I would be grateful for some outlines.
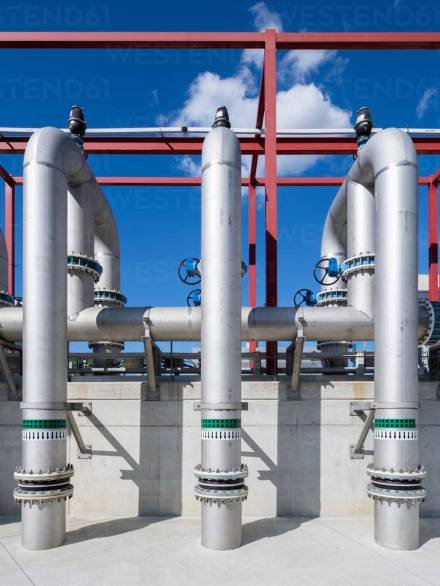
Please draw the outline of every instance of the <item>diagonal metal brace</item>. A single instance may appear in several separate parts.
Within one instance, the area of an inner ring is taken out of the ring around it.
[[[350,445],[350,459],[363,459],[365,455],[372,455],[373,451],[368,451],[364,449],[364,444],[369,431],[373,425],[375,412],[375,408],[373,402],[364,401],[364,402],[350,402],[350,415],[360,417],[364,422],[363,426],[356,444]]]
[[[19,395],[18,390],[15,384],[11,370],[7,361],[6,355],[4,351],[4,347],[3,343],[0,343],[0,367],[3,373],[8,389],[8,400],[19,400]]]
[[[66,417],[68,421],[73,435],[77,444],[78,448],[78,458],[83,459],[92,459],[92,445],[86,445],[82,437],[81,433],[73,415],[73,411],[77,411],[81,412],[85,415],[88,416],[91,412],[90,408],[86,405],[81,403],[67,403],[66,408]]]
[[[293,344],[293,359],[291,381],[291,390],[298,391],[300,387],[301,364],[305,340],[302,319],[299,319],[298,323],[298,327],[297,336]]]
[[[160,350],[151,336],[150,331],[149,323],[147,319],[144,320],[145,334],[141,339],[144,346],[144,350],[148,379],[148,388],[149,392],[157,392],[159,389],[159,385],[157,377],[158,371],[160,371]]]

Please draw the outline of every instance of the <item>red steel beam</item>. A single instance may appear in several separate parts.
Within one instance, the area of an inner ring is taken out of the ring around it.
[[[8,293],[15,296],[15,187],[9,183],[5,183],[5,239],[8,257]]]
[[[141,154],[200,155],[202,150],[203,137],[88,137],[85,141],[85,149],[88,154]],[[278,137],[276,141],[276,150],[279,155],[283,154],[296,155],[300,154],[333,155],[341,154],[352,155],[357,151],[357,147],[353,139],[349,137]],[[0,154],[23,154],[29,137],[0,137]],[[265,137],[240,137],[241,155],[265,155]],[[414,137],[413,140],[418,154],[440,154],[440,137]]]
[[[13,49],[112,49],[125,48],[158,49],[207,49],[228,48],[232,49],[261,48],[265,47],[265,33],[258,32],[85,32],[0,32],[0,48]],[[440,32],[328,32],[278,33],[270,31],[278,49],[288,50],[295,49],[331,49],[368,50],[391,49],[440,49]]]
[[[436,182],[431,182],[428,187],[428,266],[429,284],[428,299],[431,301],[438,301],[439,297],[438,288],[439,267],[438,262],[438,238],[439,234],[438,217],[438,190]]]
[[[249,295],[248,302],[251,307],[256,307],[256,302],[257,279],[256,264],[256,256],[257,252],[256,243],[256,226],[257,222],[256,207],[256,177],[258,161],[258,153],[252,156],[250,171],[248,194],[248,254],[249,270],[248,279]],[[263,69],[261,79],[256,121],[256,128],[261,128],[264,120],[265,106],[265,94],[264,67]],[[257,346],[257,341],[253,340],[249,342],[249,352],[256,352]],[[249,365],[253,368],[253,360]]]
[[[265,140],[264,145],[265,167],[265,256],[266,306],[271,307],[277,306],[277,174],[276,97],[277,93],[276,76],[276,34],[274,30],[267,30],[264,57],[264,83],[265,105]],[[266,374],[276,374],[277,366],[277,342],[266,342]]]
[[[260,32],[0,32],[0,48],[15,49],[117,49],[125,48],[148,49],[212,49],[227,48],[231,49],[264,48],[264,33]]]
[[[110,176],[95,177],[99,184],[105,186],[159,186],[168,187],[201,186],[201,177],[167,177],[163,176],[159,177],[153,177],[129,176],[125,177],[119,176],[114,177]],[[307,187],[339,186],[344,182],[345,177],[277,177],[277,185],[280,187]],[[433,181],[433,176],[421,176],[419,179],[419,185],[430,185]],[[22,185],[24,180],[22,176],[10,176],[15,185]],[[265,177],[255,178],[254,186],[265,186]],[[246,177],[241,179],[242,186],[248,186],[252,183],[250,177]]]
[[[429,49],[440,49],[440,33],[436,32],[329,32],[312,32],[294,33],[282,32],[277,34],[277,47],[284,50],[299,49],[367,50],[398,49],[412,50]]]
[[[256,307],[257,298],[256,285],[256,188],[254,183],[250,181],[248,188],[248,302],[250,307]],[[255,340],[249,342],[249,352],[255,352],[257,344]]]
[[[4,180],[6,184],[10,185],[12,187],[16,186],[15,185],[14,179],[2,165],[0,165],[0,177]]]
[[[265,95],[264,91],[265,87],[264,76],[264,68],[263,70],[261,80],[260,90],[257,110],[256,123],[256,128],[262,128],[264,119],[265,105]],[[257,170],[258,158],[258,154],[254,154],[251,161],[250,174],[251,181],[255,180]],[[256,139],[259,137],[255,137]]]

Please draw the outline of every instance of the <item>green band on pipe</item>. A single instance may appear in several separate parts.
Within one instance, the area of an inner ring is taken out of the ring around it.
[[[22,428],[27,429],[61,429],[66,427],[66,420],[62,419],[57,419],[53,420],[47,419],[37,419],[35,420],[27,419],[22,421]]]
[[[202,429],[213,428],[224,428],[228,429],[235,428],[241,428],[241,419],[201,419],[201,425]]]
[[[382,419],[374,419],[374,428],[403,428],[407,429],[410,428],[412,429],[416,428],[416,419],[386,419],[380,418]]]

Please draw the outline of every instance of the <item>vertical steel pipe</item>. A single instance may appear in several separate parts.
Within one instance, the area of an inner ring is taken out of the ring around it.
[[[368,188],[358,183],[349,181],[347,185],[347,258],[362,261],[374,256],[375,248],[375,222],[376,206],[373,192]],[[371,317],[374,313],[374,267],[369,264],[363,264],[359,262],[352,262],[343,277],[347,287],[347,303]]]
[[[416,549],[419,544],[419,503],[424,500],[425,492],[421,483],[426,471],[419,465],[418,440],[418,392],[417,337],[418,319],[417,288],[418,266],[417,252],[418,184],[417,159],[414,146],[408,134],[396,129],[387,129],[373,136],[361,151],[347,178],[368,188],[374,185],[376,204],[376,244],[374,308],[375,356],[375,418],[374,461],[367,469],[372,481],[368,487],[368,494],[374,499],[375,513],[375,539],[381,545],[388,548],[406,550]]]
[[[47,127],[36,132],[28,142],[24,160],[24,283],[23,378],[22,464],[16,470],[15,475],[18,485],[14,493],[15,499],[22,503],[22,543],[27,549],[39,550],[58,546],[64,541],[66,500],[72,495],[73,488],[69,481],[74,469],[66,462],[66,427],[65,406],[67,395],[67,280],[66,276],[67,226],[67,191],[69,185],[80,185],[92,179],[92,175],[80,151],[66,134],[55,128]]]
[[[418,442],[417,302],[418,279],[418,226],[417,167],[415,161],[415,151],[411,141],[407,137],[407,149],[413,156],[406,165],[393,166],[383,169],[376,178],[375,191],[377,210],[375,314],[375,399],[376,405],[374,470],[385,470],[384,474],[374,472],[371,491],[375,499],[375,538],[380,545],[395,549],[411,550],[419,547],[419,502],[425,497],[420,485],[420,474]],[[401,475],[396,478],[386,477],[392,471]],[[404,490],[393,490],[395,481]],[[384,485],[392,491],[380,493]]]
[[[95,181],[94,190],[94,251],[95,259],[103,269],[99,280],[95,286],[94,300],[96,305],[102,307],[125,306],[126,299],[120,290],[120,249],[119,238],[115,218],[110,205],[99,185]],[[123,341],[112,342],[100,341],[88,344],[93,350],[95,367],[102,367],[111,366],[119,364],[119,357],[111,359],[106,358],[107,353],[118,354],[124,346]]]
[[[90,261],[93,261],[94,251],[93,241],[94,231],[94,224],[93,220],[95,203],[93,186],[96,182],[94,180],[78,186],[70,186],[68,193],[68,228],[67,236],[68,276],[68,314],[69,320],[74,320],[81,310],[94,304],[94,288],[95,278],[99,278],[99,274],[93,270]],[[78,259],[79,262],[69,262],[69,259]],[[85,266],[88,261],[90,266]],[[81,265],[81,258],[84,262]]]
[[[344,182],[338,191],[326,216],[321,243],[321,261],[325,262],[331,258],[335,258],[339,266],[347,257],[347,190]],[[347,286],[344,280],[340,278],[335,282],[334,278],[325,277],[322,281],[320,292],[317,296],[317,304],[321,307],[334,308],[347,306]],[[351,348],[352,344],[351,340],[338,342],[322,339],[317,342],[317,350],[324,350],[327,354],[336,356],[322,361],[324,367],[345,367],[348,359],[339,356]]]
[[[218,108],[213,128],[204,140],[202,158],[202,261],[203,265],[201,323],[201,390],[202,396],[201,465],[196,467],[195,473],[199,481],[194,492],[201,503],[202,530],[201,535],[202,545],[210,549],[227,550],[239,547],[241,543],[241,523],[242,501],[248,494],[243,480],[248,471],[241,463],[241,214],[241,163],[239,141],[231,130],[226,108]]]

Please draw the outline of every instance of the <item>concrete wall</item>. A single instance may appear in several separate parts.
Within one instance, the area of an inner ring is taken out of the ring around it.
[[[200,383],[162,383],[160,400],[142,400],[148,393],[144,384],[136,382],[84,382],[69,384],[69,400],[91,402],[91,418],[75,413],[75,417],[86,444],[91,444],[93,451],[91,459],[79,458],[75,440],[69,432],[68,449],[75,472],[73,479],[75,494],[68,507],[71,514],[82,516],[92,513],[106,515],[199,514],[199,506],[193,495],[193,468],[200,460],[200,413],[193,410],[193,403],[200,399]],[[369,514],[373,508],[366,494],[367,477],[365,471],[370,458],[350,460],[350,444],[355,443],[361,428],[361,419],[349,415],[350,401],[373,399],[373,384],[368,382],[350,382],[346,380],[304,383],[300,398],[287,396],[283,384],[275,382],[243,382],[243,400],[249,401],[249,410],[243,413],[243,460],[249,467],[249,497],[244,506],[244,515],[269,517],[280,515],[314,516],[319,515],[352,516]],[[429,496],[421,514],[440,516],[440,401],[436,399],[437,383],[421,383],[420,388],[421,410],[421,461],[428,467],[428,477],[425,484]],[[13,470],[20,461],[20,404],[5,400],[5,389],[0,390],[0,439],[2,448],[0,460],[0,514],[16,514],[18,510],[11,497],[14,486]],[[366,447],[372,449],[371,432]]]

